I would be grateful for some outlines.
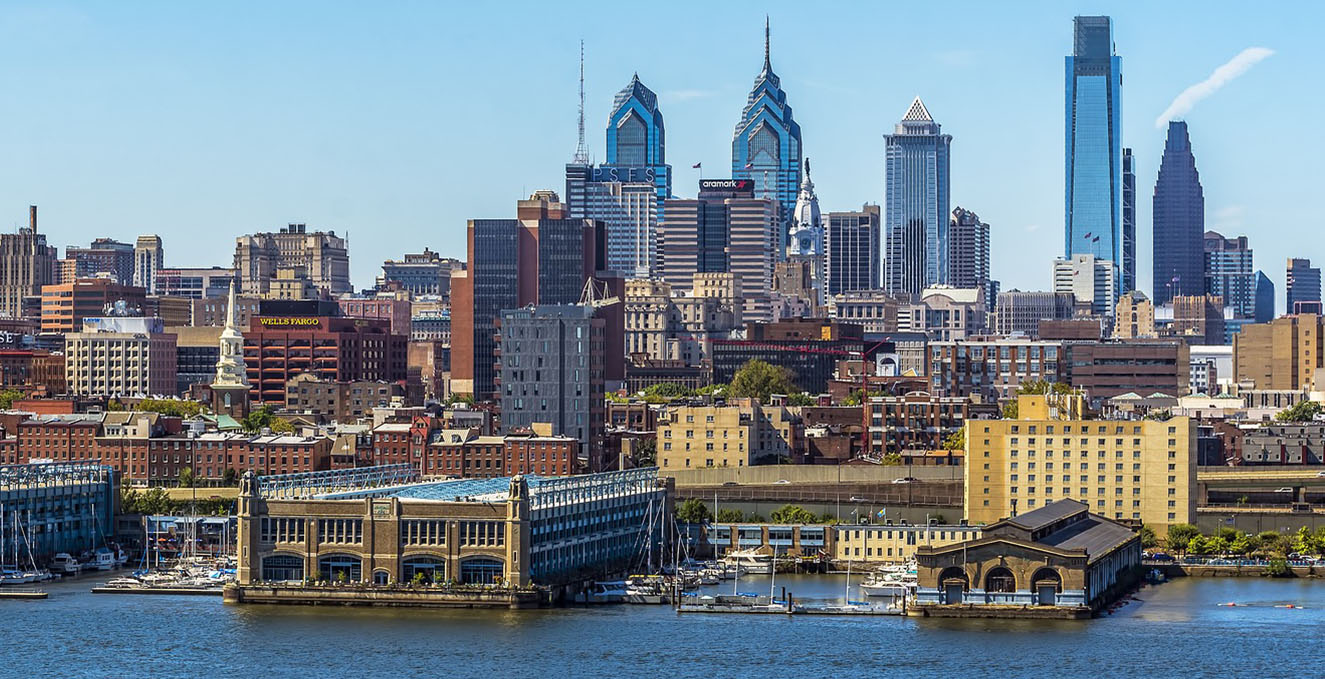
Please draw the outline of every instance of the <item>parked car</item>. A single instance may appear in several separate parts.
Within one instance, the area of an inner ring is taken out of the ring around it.
[[[893,484],[906,484],[911,483],[916,481],[916,479],[912,477],[903,477],[901,478],[897,478],[892,481]]]
[[[1173,562],[1175,561],[1174,557],[1168,554],[1164,553],[1156,553],[1150,556],[1150,560],[1161,562]]]
[[[863,502],[867,502],[867,498],[856,496],[851,496],[849,499],[850,502],[858,503]]]
[[[788,480],[784,479],[780,479],[776,481],[775,481],[774,485],[789,485],[791,482]]]
[[[1325,471],[1319,471],[1315,474],[1317,478],[1325,478]]]
[[[722,482],[722,486],[726,487],[731,486],[736,486],[740,485],[736,482],[732,481]]]

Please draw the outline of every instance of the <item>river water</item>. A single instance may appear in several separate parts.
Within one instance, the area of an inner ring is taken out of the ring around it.
[[[1029,622],[900,618],[709,614],[678,614],[666,606],[604,606],[528,611],[432,611],[350,608],[225,606],[216,598],[91,594],[89,579],[52,585],[46,601],[0,601],[0,677],[241,677],[245,679],[320,677],[540,677],[704,677],[709,679],[811,677],[1047,677],[1316,677],[1325,665],[1325,581],[1249,578],[1185,579],[1146,589],[1112,615],[1090,621]],[[842,599],[844,576],[778,576],[799,599]],[[739,591],[768,593],[767,576],[740,581]]]

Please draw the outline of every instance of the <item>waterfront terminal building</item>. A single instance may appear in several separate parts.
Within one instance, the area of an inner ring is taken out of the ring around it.
[[[653,468],[556,478],[534,476],[418,482],[417,466],[406,464],[260,478],[247,473],[240,486],[238,584],[358,583],[387,587],[403,584],[503,585],[516,588],[573,585],[641,565],[640,560],[659,544],[670,516],[670,494]]]
[[[41,563],[60,552],[76,554],[102,546],[113,534],[113,516],[119,490],[111,467],[93,463],[36,463],[30,464],[0,465],[0,503],[4,516],[3,542],[0,546],[0,553],[12,555],[16,538],[15,527],[17,519],[19,551],[26,557],[29,542],[33,559]]]

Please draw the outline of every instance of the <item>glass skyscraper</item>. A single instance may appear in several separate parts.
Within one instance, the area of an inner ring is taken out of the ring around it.
[[[665,162],[665,130],[663,116],[657,104],[657,96],[640,82],[636,73],[628,85],[616,94],[606,131],[607,166],[622,168],[649,168],[648,178],[656,186],[658,218],[662,218],[662,204],[671,194],[670,167]]]
[[[1255,323],[1267,323],[1275,318],[1275,291],[1273,283],[1263,271],[1257,270],[1255,276],[1254,288],[1255,292]]]
[[[1203,236],[1204,232],[1204,197],[1185,122],[1174,121],[1169,123],[1168,135],[1154,191],[1152,220],[1153,234],[1153,299],[1156,306],[1166,304],[1175,296],[1203,295],[1206,291]]]
[[[884,288],[889,293],[919,295],[925,287],[947,283],[949,247],[948,238],[949,216],[949,162],[951,135],[940,134],[940,125],[935,123],[922,101],[917,96],[892,135],[886,135],[886,200],[884,218],[886,238]]]
[[[1136,224],[1135,179],[1135,169],[1132,148],[1123,148],[1123,171],[1122,240],[1121,289],[1124,293],[1136,290],[1136,262],[1135,251],[1136,245],[1135,228]]]
[[[1217,232],[1207,230],[1204,234],[1204,254],[1205,286],[1207,294],[1222,296],[1225,307],[1231,307],[1236,318],[1254,318],[1256,311],[1256,285],[1253,267],[1253,251],[1249,246],[1247,237],[1226,238]]]
[[[768,25],[766,21],[765,60],[735,129],[732,147],[732,178],[752,180],[755,188],[754,195],[759,198],[773,198],[778,201],[782,228],[781,243],[786,244],[801,180],[802,146],[801,131],[770,62]]]
[[[1108,16],[1079,16],[1074,19],[1074,54],[1066,57],[1065,168],[1065,259],[1077,254],[1087,254],[1110,261],[1116,269],[1122,260],[1121,208],[1122,203],[1121,88],[1120,57],[1114,55],[1111,20]]]

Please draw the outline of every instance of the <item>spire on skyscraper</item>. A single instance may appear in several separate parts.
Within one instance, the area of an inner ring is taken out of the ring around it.
[[[589,165],[589,160],[586,142],[584,104],[585,99],[584,86],[584,41],[580,40],[579,94],[578,121],[578,143],[572,163],[580,165]]]
[[[764,70],[767,71],[771,70],[770,49],[770,26],[769,17],[766,13],[765,38],[765,53]]]

